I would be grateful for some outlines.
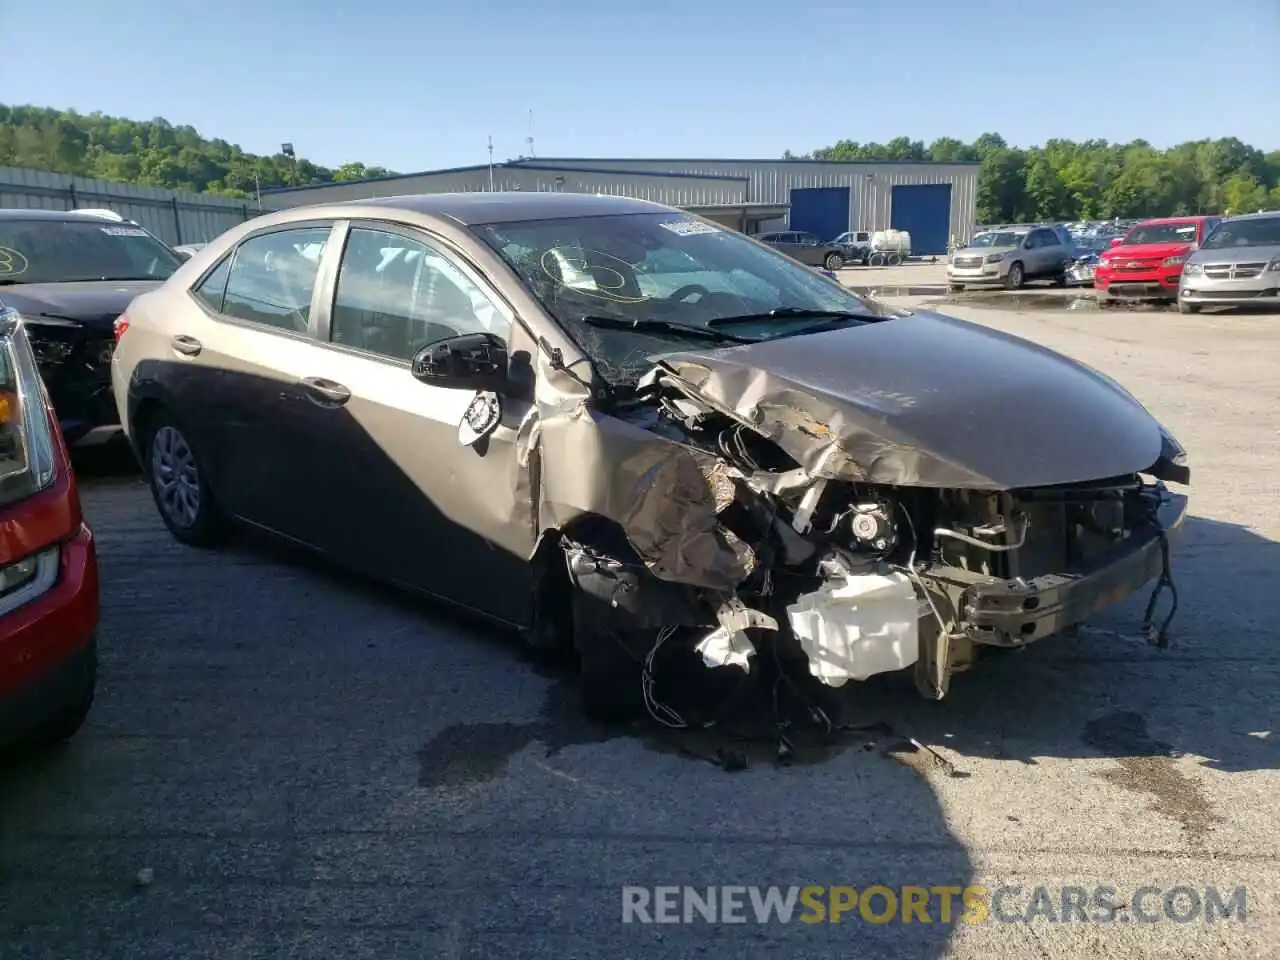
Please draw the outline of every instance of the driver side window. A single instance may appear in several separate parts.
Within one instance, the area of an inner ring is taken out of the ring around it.
[[[467,333],[490,332],[505,340],[511,331],[508,319],[470,278],[436,249],[398,233],[355,226],[350,231],[339,270],[331,321],[331,342],[397,360],[408,361],[426,344]]]

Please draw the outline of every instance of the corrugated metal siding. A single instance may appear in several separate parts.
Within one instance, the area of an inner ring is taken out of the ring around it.
[[[745,183],[730,180],[620,173],[597,174],[568,168],[553,170],[530,169],[494,165],[492,189],[502,191],[586,193],[625,196],[675,206],[724,205],[744,202]],[[270,194],[264,197],[264,204],[278,208],[309,204],[402,195],[487,191],[491,189],[488,169],[446,172],[382,181],[370,181],[317,187],[300,191]],[[563,178],[563,184],[556,184],[557,177]]]
[[[0,208],[67,210],[77,208],[106,208],[140,224],[170,244],[204,242],[257,215],[257,204],[206,194],[190,193],[83,178],[31,169],[0,167]]]
[[[661,161],[634,159],[612,160],[593,158],[579,162],[554,159],[533,161],[572,169],[576,165],[609,170],[692,174],[702,176],[733,176],[749,178],[749,200],[757,202],[788,203],[791,189],[822,187],[848,187],[852,190],[849,230],[871,230],[887,228],[890,222],[892,186],[940,183],[953,183],[950,223],[950,234],[966,237],[971,233],[975,219],[979,167],[973,165],[919,163],[915,164],[849,164],[794,161],[717,161],[713,160]]]

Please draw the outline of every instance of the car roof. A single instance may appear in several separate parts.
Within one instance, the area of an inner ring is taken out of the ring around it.
[[[35,220],[73,222],[89,222],[101,224],[107,221],[101,215],[71,211],[64,211],[18,208],[0,208],[0,220]]]
[[[1134,225],[1136,226],[1174,224],[1190,224],[1213,218],[1213,215],[1197,215],[1195,216],[1170,217],[1143,219]]]
[[[508,191],[422,194],[355,200],[309,207],[293,207],[293,211],[305,209],[315,212],[322,207],[338,211],[347,206],[371,206],[448,218],[465,226],[504,222],[629,214],[670,212],[672,208],[652,202],[625,197],[568,193]]]
[[[1248,220],[1280,218],[1280,210],[1274,210],[1270,211],[1265,211],[1246,214],[1235,215],[1225,219],[1230,222],[1235,222]]]

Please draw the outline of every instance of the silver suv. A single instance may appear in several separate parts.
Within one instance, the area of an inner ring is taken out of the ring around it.
[[[1234,305],[1253,304],[1280,307],[1280,210],[1230,218],[1220,223],[1184,265],[1178,295],[1178,308],[1181,313],[1195,313],[1204,305]]]
[[[991,230],[977,234],[964,248],[955,251],[947,268],[948,285],[953,292],[972,286],[998,284],[1010,289],[1020,289],[1026,280],[1037,279],[1065,282],[1065,272],[1074,252],[1074,245],[1065,229],[1052,226],[1019,226]]]

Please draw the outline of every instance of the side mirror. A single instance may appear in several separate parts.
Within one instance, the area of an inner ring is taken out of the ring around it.
[[[183,262],[190,260],[193,255],[193,251],[185,249],[176,249],[173,251]]]
[[[443,339],[426,345],[414,355],[411,366],[412,374],[419,381],[442,388],[501,393],[508,382],[508,353],[504,341],[491,333],[469,333]]]
[[[1116,247],[1122,244],[1124,239],[1123,237],[1116,237],[1112,238],[1109,244],[1110,247]]]

